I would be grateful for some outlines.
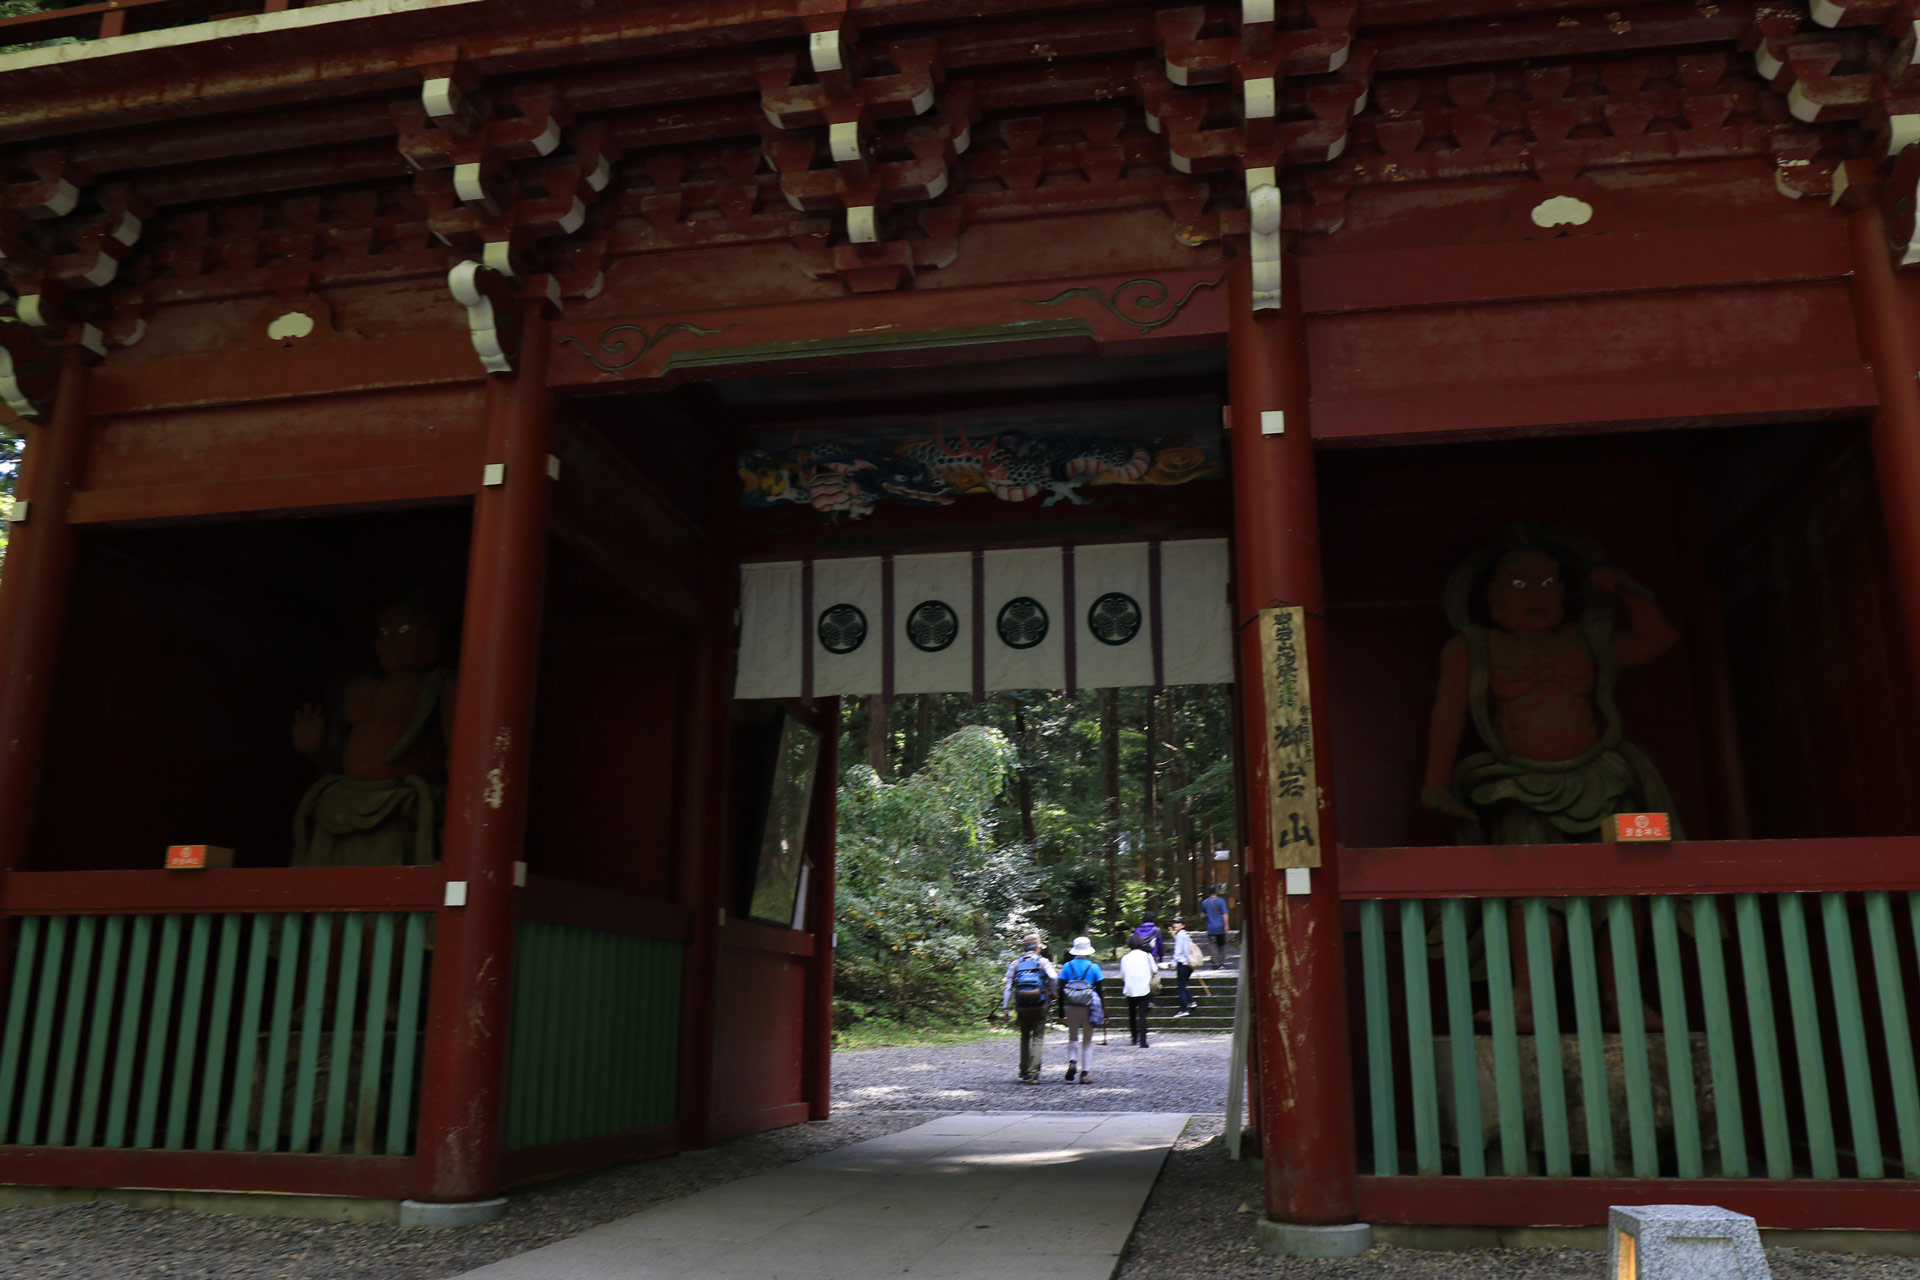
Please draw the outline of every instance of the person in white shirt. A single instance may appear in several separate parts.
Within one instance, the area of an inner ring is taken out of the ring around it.
[[[1175,916],[1171,923],[1174,930],[1173,959],[1176,969],[1179,1010],[1173,1017],[1186,1017],[1197,1007],[1198,1001],[1189,988],[1189,980],[1194,970],[1200,966],[1199,949],[1195,942],[1192,932],[1186,928],[1183,916]]]
[[[1152,985],[1155,977],[1153,960],[1142,939],[1134,936],[1121,963],[1123,993],[1127,1000],[1132,1043],[1138,1047],[1148,1047],[1148,1015],[1152,994]]]

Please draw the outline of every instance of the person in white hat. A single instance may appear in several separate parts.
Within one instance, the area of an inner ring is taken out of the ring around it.
[[[1068,1039],[1066,1081],[1087,1082],[1095,1010],[1102,1007],[1100,988],[1105,972],[1091,957],[1095,950],[1087,936],[1076,937],[1070,949],[1071,959],[1060,969],[1058,984],[1061,1019],[1066,1026]]]

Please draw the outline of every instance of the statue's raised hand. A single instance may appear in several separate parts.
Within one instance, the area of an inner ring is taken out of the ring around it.
[[[1423,807],[1434,812],[1463,821],[1476,821],[1479,816],[1456,799],[1449,788],[1442,786],[1422,787],[1420,797]]]
[[[317,757],[324,746],[327,726],[324,711],[317,703],[309,703],[302,706],[296,711],[291,728],[292,745],[297,752],[308,757]]]

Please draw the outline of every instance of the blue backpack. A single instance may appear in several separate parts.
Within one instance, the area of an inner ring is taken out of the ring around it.
[[[1045,1006],[1046,998],[1045,972],[1044,966],[1038,957],[1029,955],[1017,962],[1014,970],[1012,987],[1016,1006],[1029,1008]]]

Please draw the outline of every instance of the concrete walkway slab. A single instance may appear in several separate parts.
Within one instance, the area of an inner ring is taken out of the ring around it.
[[[953,1115],[692,1195],[466,1274],[457,1280],[647,1280],[696,1274],[707,1280],[974,1280],[1040,1264],[1049,1280],[1109,1280],[1163,1163],[1189,1116],[1175,1113],[1005,1112]]]

